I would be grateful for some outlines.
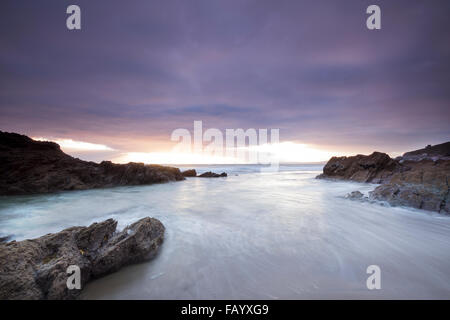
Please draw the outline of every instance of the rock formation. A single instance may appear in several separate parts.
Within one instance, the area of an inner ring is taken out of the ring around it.
[[[189,170],[183,171],[182,174],[185,177],[195,177],[210,178],[223,177],[227,177],[227,173],[223,172],[220,174],[219,174],[209,171],[199,175],[197,175],[197,173],[195,169],[191,169]]]
[[[11,238],[11,236],[9,235],[7,236],[0,237],[0,243],[6,242],[10,240]]]
[[[370,200],[386,201],[392,205],[400,205],[444,213],[450,213],[449,183],[450,177],[450,141],[436,146],[428,146],[422,149],[406,153],[402,156],[392,160],[387,154],[376,152],[368,156],[360,155],[349,157],[332,157],[324,167],[323,172],[318,178],[328,178],[381,184],[369,193]]]
[[[330,178],[344,180],[350,180],[360,182],[382,183],[387,180],[398,167],[398,162],[391,158],[386,153],[375,152],[368,156],[359,155],[348,157],[332,157],[327,163],[323,169],[323,174],[318,176],[318,178]]]
[[[88,227],[73,227],[54,234],[49,234],[33,240],[15,241],[0,244],[0,300],[9,299],[75,299],[81,291],[76,289],[69,290],[66,283],[68,278],[67,269],[71,264],[80,267],[82,288],[91,279],[99,277],[115,271],[126,265],[143,261],[148,259],[155,255],[164,238],[164,227],[159,220],[146,217],[127,227],[121,232],[116,232],[117,221],[110,219],[100,223],[95,223]]]
[[[427,159],[418,161],[410,160],[406,160],[401,163],[401,169],[393,173],[389,180],[374,189],[370,194],[370,198],[376,200],[386,201],[393,205],[401,205],[443,213],[450,213],[449,183],[450,179],[450,160],[445,160],[439,159],[435,161]]]
[[[8,195],[44,193],[67,190],[75,190],[130,185],[140,185],[180,180],[185,179],[178,168],[155,165],[145,165],[141,163],[115,164],[105,160],[99,164],[74,158],[62,152],[58,144],[51,142],[35,141],[26,136],[13,133],[0,132],[0,161],[2,169],[0,173],[0,195]]]
[[[198,177],[207,178],[226,177],[227,177],[227,173],[223,172],[220,174],[218,174],[213,172],[207,171],[209,172],[206,172],[200,175],[198,175]]]
[[[441,159],[446,160],[450,160],[450,142],[446,142],[438,145],[433,146],[429,145],[422,149],[417,150],[405,153],[404,153],[402,157],[396,159],[400,161],[405,160],[414,160],[416,161],[425,159],[432,160],[436,160]]]
[[[188,169],[190,170],[186,170],[182,172],[182,175],[185,177],[196,177],[197,175],[197,173],[195,169]]]
[[[360,200],[364,198],[364,195],[359,191],[352,191],[352,192],[346,195],[346,198],[354,200]]]

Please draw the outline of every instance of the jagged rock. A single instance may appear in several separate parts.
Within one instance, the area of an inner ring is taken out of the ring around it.
[[[197,173],[195,169],[188,169],[190,170],[186,170],[180,173],[185,177],[196,177],[197,175]]]
[[[408,206],[443,213],[450,213],[449,202],[450,158],[450,142],[434,146],[429,146],[424,149],[405,153],[402,157],[391,159],[388,155],[375,152],[371,156],[334,157],[327,163],[322,174],[317,178],[331,178],[364,182],[380,183],[382,184],[369,193],[370,200],[385,201],[393,205]]]
[[[73,227],[54,234],[49,234],[36,239],[0,244],[0,300],[9,299],[73,299],[78,297],[80,290],[74,289],[69,291],[66,284],[68,276],[66,272],[68,266],[75,265],[80,266],[82,287],[91,279],[116,271],[125,265],[146,260],[155,255],[164,238],[164,227],[159,220],[147,217],[140,220],[126,228],[121,232],[116,232],[117,221],[110,219],[100,223],[95,223],[88,227]]]
[[[370,199],[386,201],[393,205],[401,205],[443,213],[450,213],[448,206],[449,196],[450,164],[450,160],[440,159],[436,161],[430,160],[423,160],[419,161],[407,160],[402,163],[404,170],[400,170],[392,175],[389,182],[377,187],[370,194]]]
[[[408,160],[414,160],[414,157],[418,156],[421,157],[426,157],[429,159],[434,157],[439,159],[440,158],[450,157],[450,142],[446,142],[446,143],[439,144],[433,146],[429,145],[422,149],[417,150],[404,153],[402,157],[403,159]]]
[[[367,182],[380,183],[388,179],[396,169],[398,165],[396,161],[390,158],[386,153],[375,152],[368,156],[362,155],[347,157],[332,157],[325,166],[323,170],[323,174],[319,175],[318,178],[328,178],[344,180],[349,180],[361,182]]]
[[[436,212],[449,213],[449,211],[445,212],[445,196],[440,191],[426,188],[420,185],[412,185],[384,184],[379,186],[370,192],[370,199],[374,200],[385,201],[394,206],[407,206]]]
[[[0,132],[0,162],[2,166],[0,173],[0,195],[8,195],[42,193],[47,193],[66,190],[79,190],[128,185],[140,185],[172,181],[183,180],[183,176],[178,168],[155,165],[145,165],[141,163],[114,164],[109,161],[104,161],[99,164],[74,158],[62,152],[58,144],[51,142],[35,141],[26,136],[13,133]]]
[[[355,200],[359,199],[358,200],[363,198],[365,196],[359,191],[354,191],[346,195],[346,198],[354,200]]]
[[[450,160],[450,142],[446,142],[448,143],[444,143],[437,145],[433,146],[429,145],[422,149],[404,153],[402,156],[396,158],[399,163],[403,163],[406,161],[410,161],[419,162],[425,160],[430,160],[434,162],[441,160]]]
[[[214,173],[209,171],[207,172],[206,172],[198,176],[199,177],[210,178],[223,177],[227,177],[227,173],[223,172],[220,174]]]

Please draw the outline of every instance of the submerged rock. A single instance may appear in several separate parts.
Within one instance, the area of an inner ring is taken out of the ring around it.
[[[104,161],[100,163],[89,162],[74,158],[62,152],[58,144],[51,142],[36,141],[26,136],[13,133],[0,132],[0,162],[3,168],[0,172],[0,195],[9,195],[43,193],[68,190],[76,190],[129,185],[142,185],[172,181],[183,180],[183,176],[178,168],[155,165],[145,165],[141,163],[115,164],[109,161]]]
[[[218,174],[213,172],[207,171],[209,172],[206,172],[198,176],[199,177],[210,178],[223,177],[227,177],[227,173],[223,172],[220,174]]]
[[[358,199],[363,199],[364,195],[359,191],[354,191],[346,195],[346,198],[355,200]]]
[[[69,265],[77,265],[81,271],[81,281],[82,287],[90,280],[118,270],[123,266],[147,260],[155,255],[163,241],[165,228],[159,220],[146,217],[127,227],[121,232],[116,232],[117,222],[111,219],[85,227],[73,227],[54,234],[48,234],[36,239],[0,244],[0,300],[7,299],[75,299],[81,291],[76,289],[68,290],[66,283],[68,276],[66,272]]]

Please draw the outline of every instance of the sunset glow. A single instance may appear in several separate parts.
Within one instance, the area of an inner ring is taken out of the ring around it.
[[[284,142],[276,144],[267,144],[259,146],[240,148],[240,150],[244,149],[245,158],[238,157],[236,151],[234,157],[230,156],[225,156],[227,150],[223,149],[222,155],[205,152],[201,153],[196,153],[178,152],[174,151],[170,152],[130,152],[124,153],[112,160],[119,163],[138,162],[149,164],[240,164],[253,163],[248,156],[248,152],[255,152],[256,155],[260,155],[259,161],[263,155],[268,157],[273,160],[277,160],[281,163],[296,163],[319,162],[326,161],[332,156],[338,154],[334,152],[325,151],[311,147],[308,145],[291,142]]]
[[[113,151],[115,150],[105,145],[85,142],[79,141],[75,141],[71,139],[52,139],[40,137],[33,137],[34,140],[43,141],[52,141],[60,145],[60,147],[64,150],[68,150],[68,151],[72,150],[77,151]]]

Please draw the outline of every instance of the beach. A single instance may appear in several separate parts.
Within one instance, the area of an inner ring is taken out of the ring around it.
[[[450,217],[423,210],[346,199],[345,194],[357,189],[366,194],[377,185],[343,181],[331,181],[314,179],[322,171],[323,165],[281,165],[280,171],[271,173],[261,172],[261,166],[252,165],[216,166],[192,166],[179,169],[194,168],[200,173],[208,171],[229,173],[227,178],[188,178],[183,181],[160,184],[65,192],[51,194],[2,197],[0,204],[0,235],[9,233],[17,240],[37,237],[72,226],[89,224],[111,218],[118,220],[118,230],[143,217],[150,216],[159,219],[166,228],[165,239],[157,255],[153,260],[124,268],[120,271],[87,284],[81,295],[82,299],[357,299],[402,299],[407,298],[450,299],[450,277],[447,271],[450,266]],[[366,269],[370,265],[378,265],[381,270],[381,290],[368,290]]]

